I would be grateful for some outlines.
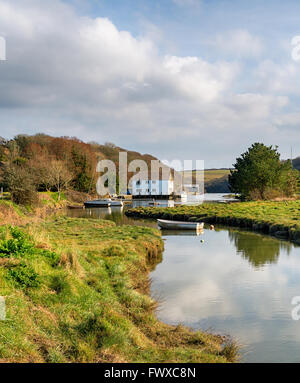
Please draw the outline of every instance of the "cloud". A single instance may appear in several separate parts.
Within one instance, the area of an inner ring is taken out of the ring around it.
[[[251,35],[247,30],[241,29],[237,29],[226,33],[218,34],[216,38],[216,44],[218,49],[232,56],[240,58],[253,58],[258,57],[262,54],[263,50],[263,44],[259,37]]]
[[[300,73],[300,65],[294,62],[289,62],[282,64],[268,59],[262,61],[258,66],[255,71],[256,80],[257,84],[257,88],[263,89],[265,92],[280,93],[287,93],[295,95],[300,95],[300,90],[298,85],[298,81]]]
[[[0,2],[0,24],[7,41],[8,60],[0,64],[0,106],[1,112],[0,135],[8,137],[21,132],[30,133],[43,132],[55,135],[76,135],[85,141],[96,140],[101,142],[110,141],[122,146],[150,153],[171,160],[178,156],[182,159],[215,157],[219,166],[232,163],[234,156],[239,154],[242,149],[235,144],[247,145],[250,140],[264,139],[271,136],[276,128],[283,108],[288,106],[290,98],[279,93],[266,92],[257,85],[248,88],[239,86],[239,79],[244,74],[242,65],[234,61],[208,60],[200,55],[176,55],[161,51],[150,34],[135,37],[128,31],[119,29],[108,18],[80,16],[72,7],[58,0],[45,1],[31,0],[26,1],[4,0]],[[264,80],[263,64],[254,77],[258,83]]]

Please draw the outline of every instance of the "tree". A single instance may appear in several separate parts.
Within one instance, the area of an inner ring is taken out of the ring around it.
[[[28,167],[24,164],[21,165],[16,162],[5,164],[3,171],[3,183],[5,187],[10,191],[12,201],[18,204],[27,205],[33,205],[37,203],[38,197],[36,190],[36,186],[34,181],[34,177],[32,173]]]
[[[3,161],[5,157],[6,145],[7,144],[5,139],[1,137],[0,138],[0,162],[2,162]]]
[[[277,191],[285,196],[292,195],[295,191],[295,183],[298,176],[292,168],[291,161],[281,162],[277,147],[267,146],[261,143],[255,143],[235,161],[234,168],[229,176],[229,186],[231,191],[235,193],[240,193],[242,199],[246,199],[255,196],[259,199],[266,199],[269,192],[272,191]]]
[[[63,161],[57,160],[52,160],[49,164],[48,169],[49,177],[49,181],[53,187],[57,190],[58,194],[58,200],[60,200],[61,192],[61,191],[66,189],[68,185],[72,180],[73,179],[73,175],[68,169],[66,165]]]
[[[293,169],[293,166],[292,161],[289,160],[282,163],[282,164],[279,182],[280,184],[280,188],[283,194],[288,197],[291,197],[297,193],[299,178],[299,172],[297,169]]]

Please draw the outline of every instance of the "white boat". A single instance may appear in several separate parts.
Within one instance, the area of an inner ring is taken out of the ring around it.
[[[158,219],[157,222],[158,222],[158,226],[164,229],[191,230],[202,230],[204,227],[204,223],[196,222],[175,221],[174,221]]]

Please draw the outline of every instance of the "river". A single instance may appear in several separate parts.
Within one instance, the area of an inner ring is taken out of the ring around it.
[[[206,228],[201,236],[193,232],[162,231],[165,247],[162,261],[151,274],[151,295],[159,301],[158,318],[167,323],[174,324],[182,323],[194,329],[200,329],[232,336],[241,346],[241,362],[300,362],[300,321],[293,321],[291,314],[293,307],[291,301],[294,296],[300,296],[300,247],[286,241],[276,239],[272,237],[243,230],[225,227],[218,227],[213,231]],[[70,210],[67,214],[74,216],[112,219],[119,225],[126,224],[144,225],[156,227],[156,221],[137,220],[125,217],[120,208],[102,209]]]

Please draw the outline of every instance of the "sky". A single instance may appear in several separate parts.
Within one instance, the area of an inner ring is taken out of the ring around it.
[[[277,1],[207,0],[0,0],[0,36],[6,39],[6,61],[0,61],[0,136],[8,139],[18,134],[44,133],[56,136],[75,136],[86,142],[95,141],[101,143],[110,142],[127,149],[151,154],[163,160],[204,160],[206,168],[231,166],[237,157],[256,141],[278,146],[283,158],[289,158],[292,146],[294,156],[300,155],[300,48],[300,17],[300,2],[295,0]]]

